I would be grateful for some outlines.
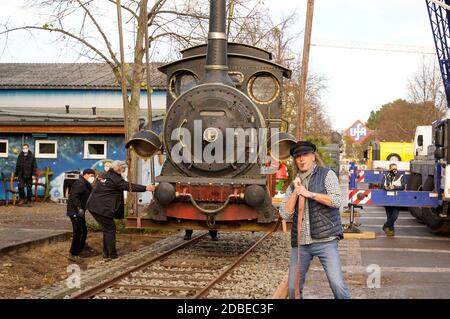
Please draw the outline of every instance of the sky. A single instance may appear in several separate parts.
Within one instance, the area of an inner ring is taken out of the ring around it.
[[[311,72],[325,77],[327,89],[322,96],[322,101],[334,129],[343,131],[357,120],[366,121],[371,111],[379,109],[382,105],[400,98],[406,99],[408,95],[407,84],[417,71],[424,57],[433,58],[434,45],[426,7],[425,0],[315,0],[312,40],[309,68]],[[5,38],[0,35],[0,62],[77,62],[77,56],[72,49],[55,49],[49,36],[41,34],[33,36],[23,33],[10,34],[6,51],[2,45]],[[275,21],[283,16],[287,16],[295,10],[298,14],[296,32],[304,30],[307,0],[266,0]],[[24,10],[22,6],[25,0],[0,0],[1,9],[0,22],[4,22],[12,16],[15,22],[28,21],[33,14],[33,10]],[[410,49],[429,52],[428,54],[341,48],[331,47],[323,45],[344,46],[354,46],[368,48],[381,48],[385,50],[400,49]],[[303,34],[295,45],[299,53],[303,48]]]
[[[324,75],[327,79],[327,90],[324,94],[322,100],[334,128],[342,131],[358,120],[365,122],[368,118],[371,110],[377,110],[383,105],[399,98],[408,98],[407,84],[410,78],[414,76],[422,62],[423,58],[434,59],[434,45],[425,0],[315,0],[312,34],[312,44],[330,44],[340,46],[351,46],[388,49],[411,49],[412,45],[415,51],[424,51],[429,53],[403,53],[384,51],[360,50],[318,46],[311,46],[309,70],[313,73]],[[287,1],[283,6],[277,5],[278,1],[269,1],[273,12],[282,15],[287,15],[296,9],[299,14],[298,28],[304,30],[307,0]],[[303,45],[303,34],[298,44],[301,51]]]

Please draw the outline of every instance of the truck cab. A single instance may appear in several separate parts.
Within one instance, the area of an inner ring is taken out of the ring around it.
[[[432,127],[433,126],[430,125],[426,126],[417,126],[415,133],[414,144],[414,154],[416,159],[422,157],[422,158],[426,158],[428,154],[428,148],[433,145],[432,134]]]
[[[367,160],[367,165],[368,169],[381,170],[387,170],[391,163],[396,163],[400,171],[401,170],[409,170],[409,163],[414,157],[414,144],[409,142],[396,142],[374,141],[370,143],[369,148],[365,153],[364,156]]]

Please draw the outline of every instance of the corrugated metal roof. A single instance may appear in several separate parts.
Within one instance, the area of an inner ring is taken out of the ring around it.
[[[110,66],[104,63],[0,63],[0,89],[120,89]],[[155,89],[166,89],[166,75],[156,69],[163,64],[160,63],[150,63],[151,73],[151,86]]]
[[[2,107],[0,111],[0,126],[7,126],[16,125],[21,126],[30,124],[46,126],[51,125],[71,125],[75,126],[84,125],[123,125],[123,109],[103,108],[97,108],[95,117],[91,108],[70,108],[70,113],[66,113],[65,109],[45,108],[4,108]],[[163,109],[152,110],[153,122],[164,118],[166,110]],[[147,117],[147,109],[140,109],[140,118]]]

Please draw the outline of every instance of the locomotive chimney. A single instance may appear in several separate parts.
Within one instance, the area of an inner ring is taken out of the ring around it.
[[[208,39],[205,72],[206,70],[205,78],[203,83],[220,83],[232,86],[235,86],[228,74],[227,51],[226,17],[226,0],[210,0],[210,15]]]

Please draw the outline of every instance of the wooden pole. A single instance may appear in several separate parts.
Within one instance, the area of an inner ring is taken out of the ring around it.
[[[121,87],[123,103],[124,123],[125,138],[125,142],[128,141],[131,136],[128,113],[127,107],[129,103],[128,100],[128,94],[125,75],[126,74],[124,56],[123,33],[122,25],[121,6],[121,0],[116,0],[117,10],[118,27],[119,39],[120,53],[121,83]],[[128,174],[129,190],[131,190],[131,180],[133,177],[132,175],[134,172],[132,168],[130,148],[126,149],[126,150],[126,159],[128,166]],[[127,195],[127,206],[129,215],[134,215],[134,210],[136,197],[130,192]]]
[[[312,27],[314,6],[314,0],[308,0],[307,7],[306,20],[304,42],[301,75],[299,93],[298,112],[297,110],[298,117],[296,135],[296,137],[299,141],[303,138],[305,122],[305,101],[307,80],[310,49]]]
[[[128,95],[125,76],[125,65],[124,56],[123,33],[122,27],[121,4],[121,0],[116,0],[117,8],[118,30],[119,35],[120,55],[121,66],[120,64],[121,72],[121,87],[123,103],[124,120],[125,136],[126,142],[130,138],[128,130],[128,120],[127,111],[128,99]]]
[[[272,296],[272,299],[286,299],[288,296],[288,285],[289,269],[281,281],[281,282]]]
[[[148,129],[153,131],[152,118],[152,103],[151,99],[152,89],[150,85],[150,72],[149,49],[148,25],[147,5],[148,0],[144,0],[144,7],[146,20],[145,27],[145,45],[146,67],[146,76],[147,98],[148,120]],[[156,182],[155,175],[154,156],[150,160],[150,167],[151,183],[153,186]]]

